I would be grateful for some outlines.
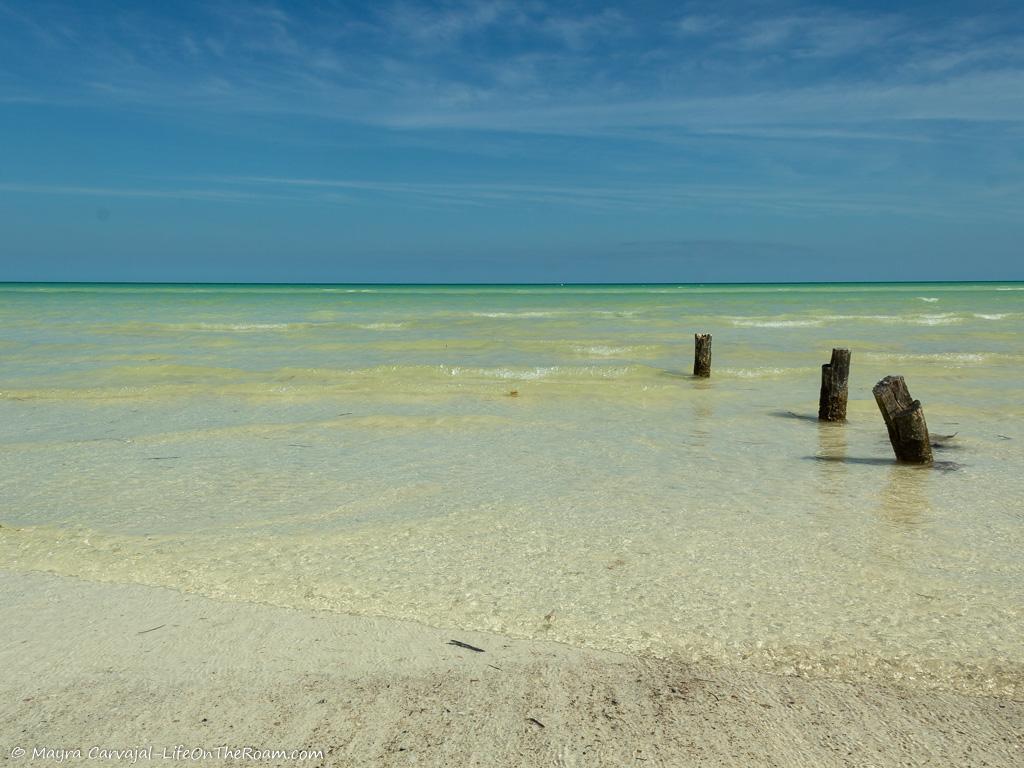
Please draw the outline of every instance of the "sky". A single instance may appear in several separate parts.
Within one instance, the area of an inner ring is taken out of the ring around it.
[[[1024,4],[1017,2],[680,2],[580,3],[540,0],[464,2],[168,2],[0,0],[0,281],[350,282],[687,282],[1024,279]]]

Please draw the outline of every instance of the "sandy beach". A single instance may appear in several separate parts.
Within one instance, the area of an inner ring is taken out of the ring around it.
[[[473,632],[433,629],[416,623],[213,600],[154,587],[92,583],[49,574],[1,572],[0,599],[6,610],[0,630],[0,741],[8,764],[45,764],[55,758],[30,759],[33,749],[116,749],[153,747],[154,761],[178,748],[323,749],[323,759],[271,759],[258,764],[416,766],[699,766],[1016,766],[1024,759],[1024,702],[714,669]],[[213,757],[199,764],[241,765],[246,761]],[[484,649],[479,653],[448,644],[453,639]],[[83,758],[65,764],[103,763]],[[29,754],[11,758],[18,746]]]

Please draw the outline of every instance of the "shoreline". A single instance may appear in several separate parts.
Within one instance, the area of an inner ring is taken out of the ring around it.
[[[0,570],[0,598],[7,609],[0,635],[2,756],[10,765],[54,763],[50,760],[11,759],[11,748],[135,748],[249,746],[264,749],[324,749],[325,759],[308,765],[815,765],[1018,765],[1024,758],[1024,701],[912,689],[867,682],[848,683],[715,668],[471,631],[441,630],[406,621],[220,601],[158,587],[89,582],[72,577]],[[448,644],[451,639],[484,649],[484,653]]]

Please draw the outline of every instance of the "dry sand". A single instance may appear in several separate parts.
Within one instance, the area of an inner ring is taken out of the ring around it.
[[[164,748],[235,746],[323,749],[325,758],[300,764],[343,766],[913,766],[1024,766],[1024,702],[719,670],[471,632],[443,631],[408,622],[223,602],[145,586],[98,584],[45,574],[0,573],[0,747],[8,764],[47,764],[46,759],[11,758],[13,748],[81,748],[84,756],[64,764],[101,764],[86,759],[89,747],[155,747],[154,763]],[[482,654],[447,644],[452,638],[486,649]],[[253,764],[239,760],[210,759],[192,765]],[[257,763],[295,765],[289,759]]]

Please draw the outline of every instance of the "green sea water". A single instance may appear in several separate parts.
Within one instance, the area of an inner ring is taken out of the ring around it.
[[[470,628],[765,671],[1010,696],[1024,691],[1024,347],[1024,284],[929,284],[561,286],[428,286],[0,285],[0,568],[49,571],[93,580],[158,585],[223,599],[405,618],[440,627]],[[903,374],[942,443],[934,469],[895,465],[870,387],[886,374]],[[820,369],[835,345],[853,350],[848,424],[815,422]],[[690,377],[694,331],[713,333],[713,376],[707,381]]]

